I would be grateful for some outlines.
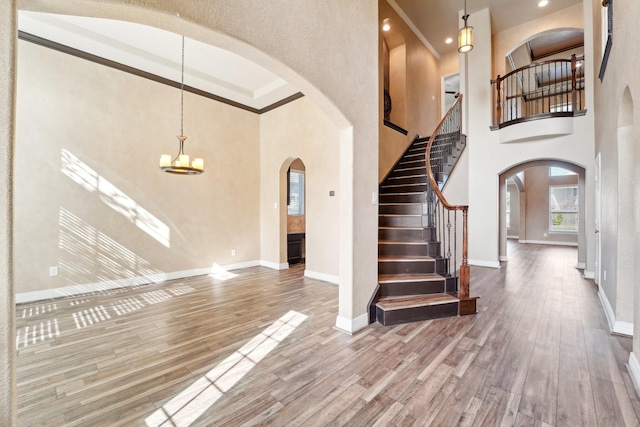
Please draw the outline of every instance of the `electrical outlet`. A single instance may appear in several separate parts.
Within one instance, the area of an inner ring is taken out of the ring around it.
[[[276,202],[274,202],[274,209],[278,209],[278,203]]]
[[[231,250],[231,255],[234,256],[236,256],[236,250],[234,249]]]
[[[59,272],[58,267],[56,266],[51,266],[49,270],[50,277],[53,277],[58,276]]]
[[[547,233],[544,233],[544,237],[547,238]]]
[[[607,271],[605,270],[603,271],[604,277],[604,281],[608,280],[607,279]]]

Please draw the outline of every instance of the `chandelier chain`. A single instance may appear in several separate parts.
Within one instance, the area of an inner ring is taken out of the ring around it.
[[[182,47],[181,70],[181,117],[180,115],[181,123],[181,136],[185,135],[183,131],[184,113],[184,70],[185,42],[185,38],[183,34],[182,39]]]

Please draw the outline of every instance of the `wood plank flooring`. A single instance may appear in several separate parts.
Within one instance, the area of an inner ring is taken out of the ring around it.
[[[576,249],[515,244],[509,246],[510,260],[500,270],[472,268],[472,293],[481,295],[478,315],[385,327],[375,324],[351,337],[334,329],[338,290],[336,286],[303,277],[303,265],[281,272],[258,267],[233,272],[223,279],[205,276],[16,307],[19,426],[211,426],[267,425],[284,426],[630,426],[639,425],[640,404],[625,366],[631,346],[631,339],[610,335],[593,283],[583,279],[575,266]]]

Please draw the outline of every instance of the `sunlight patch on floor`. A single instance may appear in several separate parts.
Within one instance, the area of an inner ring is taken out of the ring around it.
[[[210,274],[210,276],[217,280],[223,281],[237,277],[237,274],[229,272],[223,267],[216,263],[214,263],[212,267],[212,271]]]
[[[255,337],[170,401],[151,415],[145,420],[148,427],[161,426],[188,427],[251,370],[258,363],[265,357],[306,319],[306,315],[293,311],[289,311],[261,333]]]

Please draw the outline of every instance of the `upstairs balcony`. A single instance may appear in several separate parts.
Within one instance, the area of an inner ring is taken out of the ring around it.
[[[563,135],[572,133],[573,125],[573,117],[586,114],[585,97],[584,56],[578,57],[572,54],[571,59],[557,59],[533,63],[519,68],[503,76],[498,75],[496,79],[491,81],[494,88],[495,110],[492,130],[500,130],[516,124],[551,118],[557,118],[566,120],[546,122],[544,128],[537,124],[528,126],[533,133],[528,133],[530,137]],[[505,132],[505,142],[510,141],[512,132]],[[522,135],[521,129],[517,132]]]

